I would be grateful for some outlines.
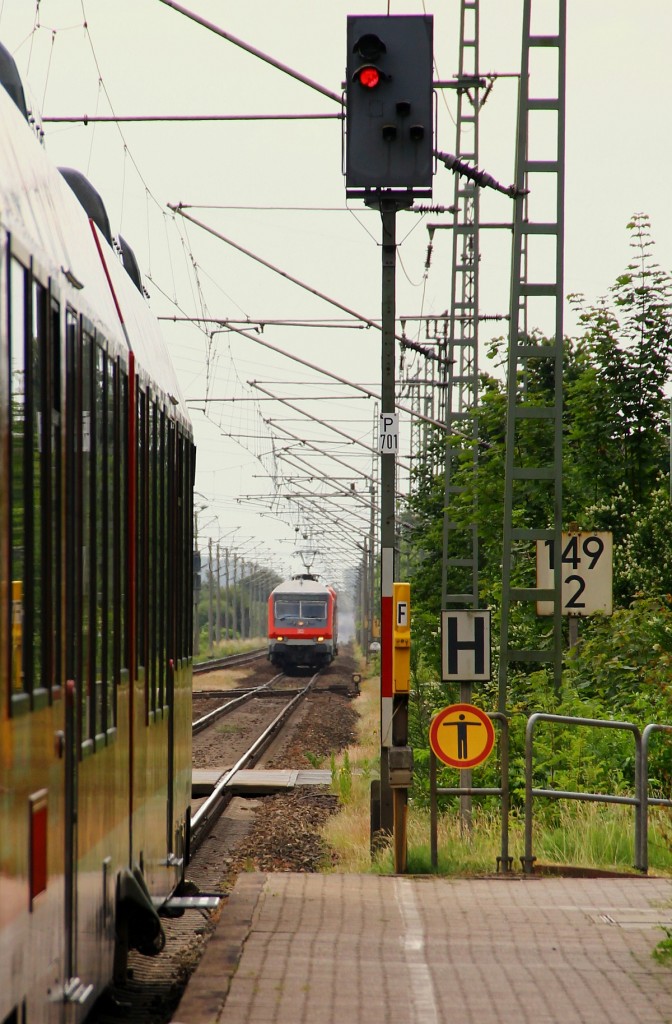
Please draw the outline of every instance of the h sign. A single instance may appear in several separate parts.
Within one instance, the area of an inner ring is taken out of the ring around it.
[[[442,681],[487,681],[491,679],[490,610],[450,610],[442,612]]]

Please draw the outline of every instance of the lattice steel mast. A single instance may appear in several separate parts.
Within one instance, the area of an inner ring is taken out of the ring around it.
[[[532,0],[524,0],[523,31],[515,184],[520,191],[529,190],[528,196],[516,200],[513,241],[507,400],[507,415],[503,541],[503,580],[499,680],[499,711],[506,712],[508,671],[512,663],[552,663],[556,687],[560,686],[562,667],[562,627],[560,557],[556,557],[554,587],[543,591],[532,581],[534,542],[553,540],[556,552],[560,552],[562,524],[562,402],[565,133],[566,0],[556,0],[557,30],[552,34],[535,34],[532,28]],[[542,649],[522,649],[511,645],[510,607],[514,602],[553,601],[552,645]],[[545,361],[552,384],[552,404],[539,405],[527,391],[527,371],[531,360]],[[523,435],[531,429],[546,435],[548,460],[532,465]],[[547,159],[531,158],[530,126],[533,115],[535,127],[542,131],[533,138],[536,155],[547,136],[548,122],[555,120],[552,151]],[[549,338],[530,334],[529,322],[542,311],[552,324]],[[552,81],[554,69],[557,85],[555,96],[539,96],[537,80]],[[549,508],[546,522],[533,522],[544,514],[529,509]],[[552,259],[543,262],[550,250]]]
[[[465,442],[472,444],[472,471],[476,474],[478,451],[478,395],[479,221],[479,188],[478,183],[455,174],[451,298],[446,371],[443,378],[447,385],[439,397],[447,429],[446,440],[442,576],[442,609],[452,605],[478,607],[478,533],[475,521],[465,528],[455,522],[452,508],[454,501],[467,488],[454,482],[457,460]],[[483,82],[479,75],[479,0],[461,0],[459,64],[457,92],[456,157],[476,168],[479,160],[479,115]]]

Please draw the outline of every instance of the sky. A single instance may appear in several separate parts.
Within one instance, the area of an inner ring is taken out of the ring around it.
[[[0,0],[0,39],[17,61],[32,111],[44,118],[149,115],[246,115],[242,120],[154,123],[43,123],[45,146],[55,163],[83,170],[105,200],[113,231],[132,245],[189,405],[198,449],[196,499],[199,545],[212,543],[286,576],[310,566],[327,581],[342,584],[344,573],[358,561],[370,528],[370,494],[378,475],[374,430],[380,410],[377,401],[305,364],[380,391],[380,334],[357,319],[380,317],[380,220],[359,201],[346,201],[342,165],[341,121],[334,118],[266,120],[257,115],[337,114],[334,101],[155,0]],[[667,0],[568,0],[565,293],[583,293],[591,303],[604,296],[630,260],[627,224],[636,211],[649,215],[659,265],[672,270],[672,206],[665,180],[670,154],[668,102],[672,91],[672,4]],[[372,0],[366,5],[340,0],[185,0],[184,7],[338,95],[345,74],[347,14],[433,14],[436,80],[447,80],[458,72],[459,0]],[[480,114],[480,167],[506,186],[513,181],[517,78],[520,68],[522,0],[480,0],[480,71],[499,76]],[[449,214],[398,214],[397,313],[411,338],[422,344],[424,333],[412,316],[440,314],[450,306],[450,232],[435,232],[431,267],[425,270],[429,223],[451,223]],[[481,314],[507,314],[510,283],[510,233],[492,230],[481,234]],[[443,89],[437,97],[437,150],[455,152],[455,95]],[[506,223],[513,213],[508,197],[485,189],[481,199],[481,221]],[[440,166],[434,178],[433,206],[453,203],[454,176]],[[540,30],[557,9],[556,0],[533,0]],[[506,331],[501,320],[481,327],[481,348]],[[409,419],[401,414],[402,457],[409,455]],[[416,372],[415,357],[407,353],[397,377]],[[564,330],[576,327],[567,306]],[[180,205],[200,226],[170,208]]]

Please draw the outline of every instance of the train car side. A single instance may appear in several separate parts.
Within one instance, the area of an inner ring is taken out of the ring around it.
[[[318,668],[328,665],[338,653],[337,640],[337,595],[335,590],[320,583],[311,575],[296,577],[277,586],[270,594],[268,605],[268,657],[272,664],[289,673],[299,668]]]
[[[22,1024],[78,1024],[117,970],[121,977],[128,946],[153,955],[162,947],[162,928],[154,906],[168,897],[183,876],[187,854],[191,776],[191,537],[194,446],[187,413],[158,329],[136,284],[121,264],[103,225],[88,215],[61,173],[50,163],[15,103],[0,87],[0,652],[0,1021]]]

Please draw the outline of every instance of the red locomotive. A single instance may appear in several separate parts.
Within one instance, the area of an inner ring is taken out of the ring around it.
[[[279,585],[270,593],[268,605],[268,657],[272,664],[290,674],[298,668],[318,668],[328,665],[338,653],[337,633],[338,629],[337,595],[333,587],[322,584],[312,574],[302,574]]]

